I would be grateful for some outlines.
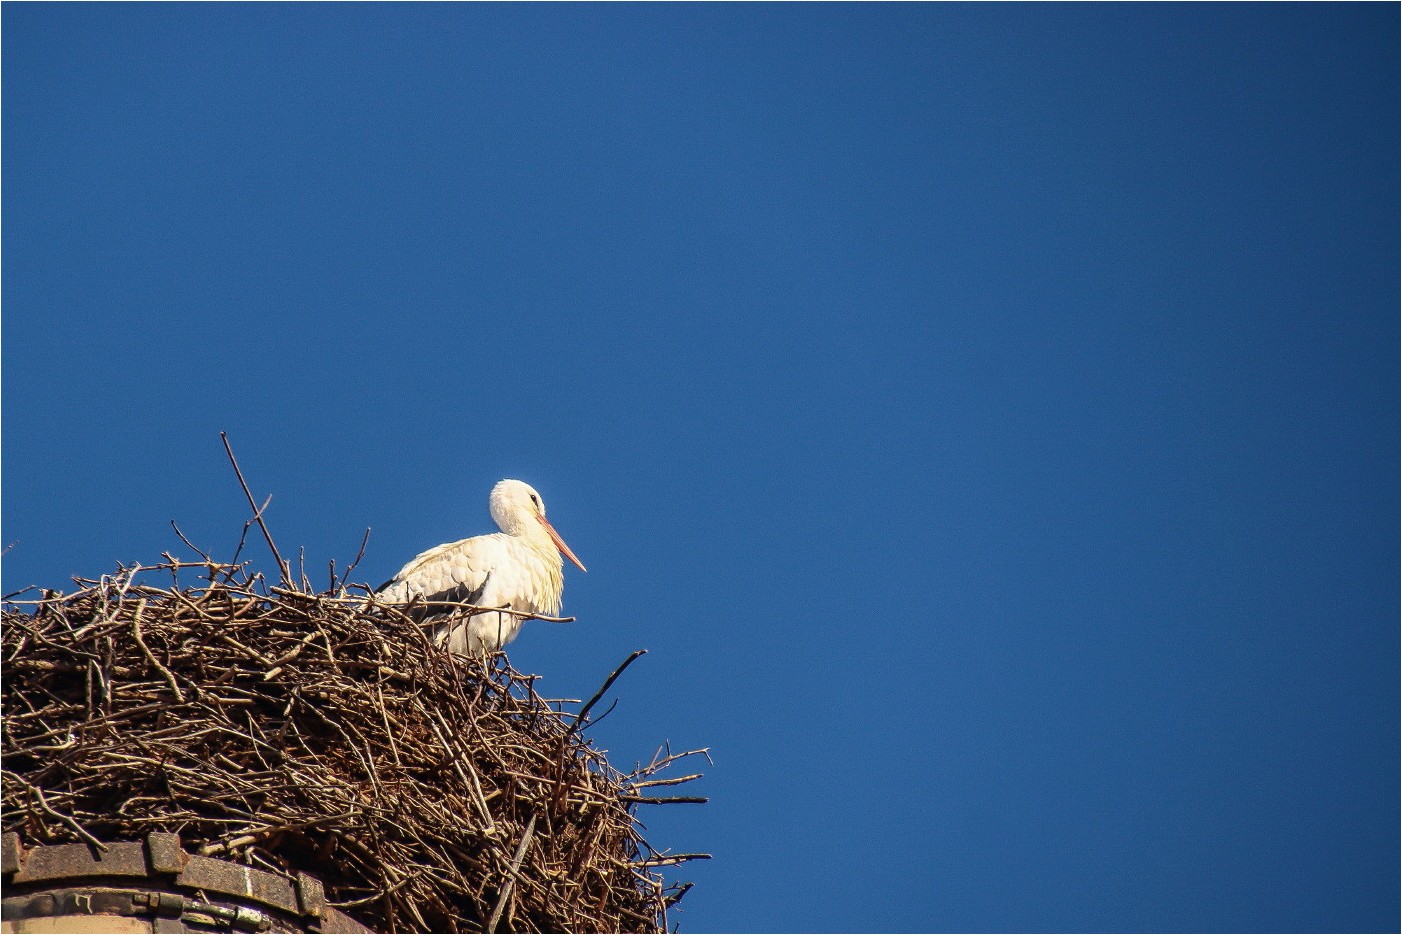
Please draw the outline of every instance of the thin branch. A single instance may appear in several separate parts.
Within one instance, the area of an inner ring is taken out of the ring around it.
[[[258,507],[237,461],[226,433],[221,431],[220,436],[228,457],[249,504],[250,508],[254,510],[254,519],[260,528],[269,547],[277,563],[282,581],[287,587],[294,587],[290,567],[283,559],[262,516],[263,510],[271,499],[265,502],[262,508]]]
[[[41,788],[29,782],[15,773],[6,770],[5,774],[13,777],[26,788],[33,793],[40,808],[44,813],[68,826],[90,846],[101,852],[107,851],[107,845],[96,838],[71,817],[55,810],[48,802]]]
[[[371,532],[371,527],[367,527],[364,534],[355,558],[346,569],[342,577],[342,581],[347,581],[350,575],[358,565],[363,558],[365,554]]]
[[[520,866],[533,836],[536,822],[536,817],[533,813],[514,856],[505,884],[502,889],[485,931],[489,935],[494,935],[497,926],[507,902],[514,889]]]
[[[171,671],[159,661],[151,651],[142,634],[140,621],[147,604],[147,600],[143,598],[137,602],[137,606],[132,617],[132,629],[135,640],[152,666],[157,669],[167,682],[177,702],[182,703],[186,700]]]
[[[559,617],[543,615],[504,606],[487,606],[447,600],[426,601],[417,596],[406,602],[385,602],[377,592],[370,592],[369,596],[374,599],[374,606],[392,610],[402,614],[409,610],[425,608],[437,609],[442,608],[463,612],[454,616],[470,616],[480,613],[500,613],[521,618],[523,622],[533,620],[559,624],[577,622],[575,617]],[[344,602],[358,607],[365,606],[366,600],[360,597],[343,597],[332,595],[319,595],[320,600],[331,602]],[[443,622],[442,618],[431,621],[425,621],[422,625],[440,626]],[[276,593],[301,593],[294,591],[285,591],[275,588]]]
[[[638,789],[647,787],[658,786],[677,785],[696,780],[702,778],[703,774],[698,773],[674,778],[647,780],[629,783],[633,788]]]
[[[645,648],[635,651],[621,664],[616,668],[599,689],[580,710],[575,721],[567,730],[564,739],[566,740],[585,724],[589,712],[629,665],[648,652]]]
[[[647,868],[674,865],[693,860],[707,860],[712,859],[712,855],[707,853],[689,853],[664,856],[637,862],[632,865],[636,867],[643,867]]]
[[[202,558],[207,563],[213,562],[209,555],[197,547],[189,540],[173,519],[169,521],[172,528],[183,543]]]
[[[684,803],[695,804],[705,804],[709,802],[709,798],[696,796],[657,797],[651,797],[624,795],[619,797],[621,801],[640,804],[680,804]]]

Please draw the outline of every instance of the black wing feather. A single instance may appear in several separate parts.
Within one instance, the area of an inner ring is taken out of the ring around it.
[[[410,613],[410,618],[420,621],[433,616],[441,616],[459,609],[431,606],[445,602],[470,604],[477,605],[481,600],[491,576],[490,570],[479,586],[474,589],[464,585],[458,585],[430,595],[418,596],[414,599],[414,608]],[[396,579],[392,579],[376,589],[377,594],[395,583]]]

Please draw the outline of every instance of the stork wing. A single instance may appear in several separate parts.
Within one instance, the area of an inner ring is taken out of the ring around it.
[[[484,540],[489,537],[475,537],[437,546],[422,553],[407,564],[390,580],[377,589],[377,593],[387,601],[406,602],[416,597],[428,602],[441,601],[476,603],[481,600],[489,578],[491,565]]]

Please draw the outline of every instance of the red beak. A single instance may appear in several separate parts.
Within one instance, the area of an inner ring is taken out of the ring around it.
[[[537,519],[545,529],[555,545],[561,553],[583,571],[588,572],[585,567],[549,522],[542,516],[536,515]]]

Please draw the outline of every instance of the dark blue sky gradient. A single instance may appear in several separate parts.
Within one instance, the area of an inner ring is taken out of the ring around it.
[[[706,805],[646,814],[656,845],[715,852],[678,918],[684,931],[1396,931],[1399,924],[1398,8],[1394,5],[4,5],[3,504],[6,591],[183,551],[167,523],[227,557],[247,515],[216,434],[227,429],[284,549],[304,546],[311,570],[353,557],[365,526],[374,527],[361,577],[378,583],[425,546],[489,530],[485,493],[505,475],[532,482],[590,573],[567,572],[569,626],[529,625],[510,653],[552,695],[586,697],[633,648],[652,650],[618,683],[619,708],[593,732],[624,766],[660,744],[712,747]]]

